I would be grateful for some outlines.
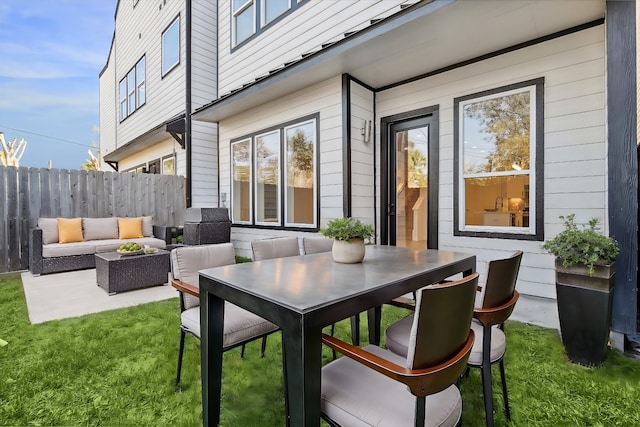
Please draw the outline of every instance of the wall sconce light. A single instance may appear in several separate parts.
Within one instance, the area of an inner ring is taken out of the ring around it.
[[[363,137],[363,142],[365,143],[369,143],[370,141],[371,136],[372,122],[369,120],[365,120],[361,129],[361,134]]]

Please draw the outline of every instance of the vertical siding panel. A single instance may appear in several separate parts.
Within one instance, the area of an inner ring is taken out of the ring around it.
[[[19,270],[20,264],[20,253],[19,249],[20,245],[19,229],[18,206],[18,194],[19,190],[18,185],[17,168],[13,167],[4,167],[8,170],[7,179],[7,188],[8,192],[6,217],[8,228],[7,233],[9,253],[8,252],[9,268],[13,271]]]
[[[10,271],[9,266],[8,254],[9,250],[8,241],[7,213],[8,197],[9,192],[7,187],[8,183],[8,176],[9,167],[0,167],[0,272]]]
[[[29,169],[25,167],[20,167],[18,170],[18,188],[19,192],[18,205],[18,219],[17,223],[18,227],[20,255],[19,258],[19,269],[24,270],[28,268],[28,241],[30,226],[30,219],[29,174]]]
[[[58,217],[63,216],[61,210],[61,199],[62,195],[61,180],[61,170],[57,169],[49,169],[50,181],[50,213],[51,217]]]

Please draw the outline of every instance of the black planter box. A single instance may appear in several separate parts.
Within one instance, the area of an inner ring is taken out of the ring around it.
[[[599,365],[603,363],[609,340],[615,273],[615,266],[597,266],[593,276],[589,276],[588,268],[581,266],[576,266],[568,268],[563,267],[561,262],[556,261],[556,283],[558,311],[562,340],[566,350],[568,358],[573,362],[588,366]]]

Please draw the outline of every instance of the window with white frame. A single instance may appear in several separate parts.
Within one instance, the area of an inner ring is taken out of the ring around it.
[[[164,76],[180,63],[180,17],[178,16],[162,34],[162,76]]]
[[[542,240],[543,200],[536,198],[541,193],[543,178],[543,78],[529,81],[454,99],[456,136],[454,155],[456,163],[455,198],[455,212],[456,226],[453,234],[460,235],[537,240]]]
[[[119,101],[120,109],[119,113],[120,121],[122,121],[143,105],[146,103],[145,64],[145,58],[144,55],[119,83]]]
[[[282,226],[292,228],[317,228],[318,189],[317,184],[317,155],[318,149],[317,134],[318,116],[314,115],[241,138],[231,143],[231,215],[233,223],[263,226]]]

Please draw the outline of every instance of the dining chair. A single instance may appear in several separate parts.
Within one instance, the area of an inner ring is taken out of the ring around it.
[[[474,320],[470,326],[477,336],[469,358],[468,367],[481,368],[486,419],[487,426],[494,426],[492,380],[491,365],[498,363],[500,370],[503,398],[506,417],[510,420],[510,413],[503,360],[506,350],[506,338],[503,330],[505,322],[512,313],[519,295],[515,287],[522,256],[522,251],[518,251],[509,258],[491,261],[488,268],[484,294],[477,299],[482,301],[481,306],[474,309]],[[388,349],[401,356],[407,355],[413,314],[395,323],[385,330],[385,343]],[[482,287],[478,287],[478,292],[482,291]]]
[[[325,237],[317,236],[308,236],[302,238],[304,254],[312,254],[319,253],[328,252],[332,251],[333,243],[333,239]]]
[[[188,333],[200,339],[200,330],[199,270],[231,264],[235,264],[235,252],[232,243],[190,246],[177,248],[171,251],[171,284],[179,291],[181,318],[179,351],[176,381],[176,388],[180,385],[181,372],[186,334]],[[244,344],[262,337],[261,355],[264,356],[267,335],[279,329],[276,325],[252,313],[225,301],[224,331],[223,336],[223,351],[242,346],[241,357],[244,357]]]
[[[321,386],[321,413],[323,418],[332,425],[423,426],[454,426],[458,424],[462,413],[462,398],[455,383],[466,367],[474,340],[474,333],[470,326],[473,314],[474,298],[479,275],[475,273],[458,281],[427,286],[417,291],[416,311],[412,321],[409,337],[408,354],[404,357],[371,344],[363,348],[357,347],[323,333],[323,343],[345,356],[326,364],[322,369]]]
[[[504,356],[506,352],[506,337],[504,331],[504,322],[509,318],[520,295],[515,289],[523,252],[518,250],[511,256],[505,259],[490,261],[481,306],[474,309],[474,320],[471,326],[476,335],[477,339],[472,349],[468,365],[481,370],[486,419],[486,424],[490,427],[494,426],[492,377],[491,366],[497,363],[499,366],[505,414],[508,421],[511,420],[504,366]]]
[[[293,237],[275,237],[251,241],[252,252],[254,261],[285,257],[296,256],[300,255],[300,251],[297,237],[291,236]]]

